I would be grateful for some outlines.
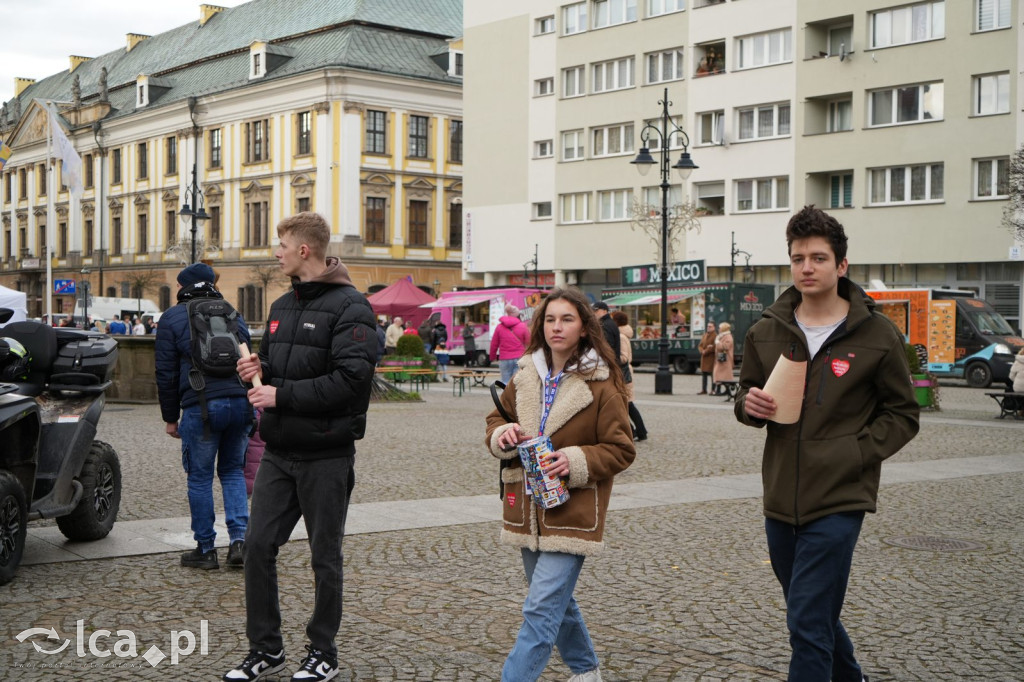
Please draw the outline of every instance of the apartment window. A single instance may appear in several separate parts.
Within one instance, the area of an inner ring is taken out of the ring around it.
[[[790,28],[750,35],[738,39],[738,69],[744,69],[790,62],[792,58],[792,32]]]
[[[148,178],[148,146],[147,142],[137,143],[137,179],[143,180]]]
[[[683,79],[683,51],[679,49],[646,54],[647,74],[647,83],[652,84]]]
[[[144,213],[140,213],[137,217],[137,223],[138,233],[136,253],[139,254],[144,254],[148,252],[148,215]]]
[[[710,112],[704,112],[697,115],[698,144],[703,145],[719,145],[723,143],[724,139],[724,109]]]
[[[221,242],[221,208],[219,205],[209,206],[208,210],[210,218],[207,228],[208,242],[212,245],[220,246]]]
[[[589,221],[589,193],[573,193],[559,196],[560,203],[561,223],[565,224],[574,223],[580,223]]]
[[[562,148],[563,150],[562,161],[572,161],[584,159],[584,131],[581,130],[562,132]]]
[[[974,76],[974,100],[973,115],[985,115],[1009,113],[1010,109],[1009,99],[1010,83],[1008,73]]]
[[[548,78],[539,79],[534,81],[534,96],[543,96],[552,95],[554,92],[554,79],[550,77]]]
[[[245,162],[250,163],[269,161],[270,157],[269,119],[263,119],[244,123]]]
[[[244,207],[245,217],[245,247],[264,247],[269,246],[269,202],[262,200],[245,201]]]
[[[643,187],[643,203],[646,208],[656,210],[659,216],[662,205],[661,186]],[[669,218],[674,217],[677,208],[683,204],[683,196],[682,185],[670,185],[668,191],[667,202],[669,209]]]
[[[211,168],[220,168],[222,165],[222,129],[218,128],[210,131],[209,140],[209,163]]]
[[[1006,28],[1010,27],[1010,18],[1011,0],[976,0],[976,8],[977,30],[983,31]]]
[[[943,83],[937,83],[913,85],[869,92],[869,126],[883,126],[943,119]]]
[[[553,140],[542,140],[534,142],[534,158],[547,158],[553,156]]]
[[[669,132],[669,149],[681,149],[683,146],[683,136],[679,131],[684,129],[681,115],[677,116],[672,116],[668,119],[670,123],[668,127]],[[662,122],[660,118],[657,119],[646,119],[643,124],[648,125],[661,129]],[[660,141],[656,144],[660,149]]]
[[[83,157],[84,180],[83,184],[84,188],[90,188],[94,186],[94,179],[93,154],[88,154]],[[9,192],[6,200],[10,200]]]
[[[306,212],[310,211],[311,201],[309,197],[298,197],[296,203],[296,209],[298,213]]]
[[[463,121],[459,120],[451,120],[449,123],[449,160],[453,163],[463,163]]]
[[[381,154],[387,154],[386,139],[386,125],[387,121],[386,112],[373,110],[367,110],[366,115],[365,151],[368,153]]]
[[[122,255],[123,247],[122,219],[119,215],[112,218],[111,227],[111,255],[116,256]]]
[[[256,53],[252,55],[253,72],[252,75],[255,76],[261,76],[261,59],[262,55],[260,53]]]
[[[592,129],[592,157],[607,156],[634,152],[634,127],[633,123],[628,123],[597,128]]]
[[[599,63],[593,65],[593,93],[601,92],[634,87],[634,74],[635,56],[620,59]]]
[[[636,0],[594,0],[594,28],[601,28],[636,20]]]
[[[91,218],[84,221],[84,256],[89,257],[93,256],[94,252],[94,241],[95,237],[94,228],[94,222]]]
[[[736,182],[737,212],[747,212],[780,210],[788,208],[788,177],[775,177],[758,179],[740,180]]]
[[[694,77],[700,77],[725,73],[726,68],[725,55],[725,47],[723,42],[709,44],[698,46],[695,50],[695,59],[697,60]]]
[[[177,173],[177,140],[175,136],[171,136],[165,139],[165,165],[166,167],[165,174],[171,175]]]
[[[535,35],[542,35],[552,33],[555,31],[555,20],[553,15],[542,17],[535,20]]]
[[[298,114],[296,122],[297,126],[297,153],[300,155],[307,155],[311,153],[311,111],[303,111]]]
[[[111,166],[112,184],[121,184],[122,180],[121,148],[111,150]]]
[[[451,52],[452,60],[452,68],[449,75],[457,77],[462,77],[464,74],[464,52]]]
[[[412,200],[409,202],[408,235],[408,242],[409,246],[414,246],[425,247],[429,245],[427,236],[428,212],[429,202],[420,200]]]
[[[13,178],[14,174],[13,171],[5,174],[4,177],[4,202],[12,202],[12,192]]]
[[[790,104],[783,104],[767,105],[738,109],[738,140],[753,140],[786,136],[790,134]]]
[[[385,217],[386,203],[386,198],[374,197],[367,197],[365,207],[365,238],[367,243],[376,244],[387,244]]]
[[[833,209],[840,208],[849,208],[853,206],[852,198],[853,192],[853,175],[848,173],[846,174],[834,174],[829,176],[830,189],[829,204],[829,208]]]
[[[630,200],[630,190],[620,190],[602,191],[598,192],[598,221],[620,221],[628,219],[628,215]]]
[[[648,18],[685,10],[685,0],[647,0],[647,16]]]
[[[930,40],[944,37],[945,9],[944,0],[926,2],[889,9],[871,13],[870,20],[871,48],[879,48]]]
[[[168,246],[174,244],[177,240],[176,233],[177,213],[173,210],[167,210],[165,214],[165,222],[166,238],[165,242]]]
[[[27,198],[27,176],[25,167],[18,170],[19,180],[19,199],[23,200]]]
[[[975,190],[975,199],[1005,199],[1009,197],[1009,157],[998,157],[1000,158],[978,159],[974,160]]]
[[[827,109],[826,131],[830,133],[834,132],[847,131],[852,130],[852,99],[843,99],[833,100],[828,102]]]
[[[566,98],[585,95],[585,66],[576,66],[562,70],[563,92],[563,97]]]
[[[889,205],[941,201],[944,196],[944,167],[942,163],[870,169],[869,173],[871,205]]]
[[[68,227],[67,222],[60,222],[58,225],[58,258],[66,258],[68,251]]]
[[[563,35],[569,35],[583,32],[587,30],[587,2],[580,2],[562,7],[562,15]]]
[[[429,117],[413,115],[409,117],[408,148],[408,156],[411,158],[428,158],[429,140],[428,136],[429,122]]]
[[[47,170],[45,164],[38,164],[36,168],[37,183],[38,193],[37,191],[38,196],[47,196]]]
[[[532,206],[532,215],[533,219],[542,220],[552,218],[552,203],[548,201],[546,202],[535,202]]]
[[[449,206],[448,237],[448,248],[457,250],[462,248],[462,203],[453,202]]]

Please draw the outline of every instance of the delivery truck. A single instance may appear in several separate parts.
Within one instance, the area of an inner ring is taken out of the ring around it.
[[[92,321],[98,319],[108,322],[116,318],[123,319],[124,315],[137,316],[141,319],[148,316],[154,321],[158,321],[161,313],[157,304],[150,300],[145,298],[90,296],[88,306],[88,315]],[[81,298],[76,300],[73,316],[73,322],[81,322],[86,312]]]
[[[697,283],[684,288],[674,287],[668,288],[668,307],[670,318],[668,326],[669,346],[669,363],[676,373],[695,373],[700,368],[700,354],[698,346],[708,321],[731,323],[735,347],[736,365],[740,365],[746,332],[761,316],[763,312],[775,299],[775,286],[770,284],[723,283]],[[601,299],[613,309],[621,309],[628,315],[635,332],[632,344],[634,366],[659,363],[661,287],[652,288],[609,290],[602,293]]]
[[[963,290],[914,288],[892,289],[874,288],[865,292],[877,301],[877,309],[891,319],[910,344],[918,348],[920,356],[927,353],[927,371],[939,377],[965,379],[970,387],[986,388],[994,382],[1010,384],[1009,371],[1015,355],[1024,345],[1024,340],[996,310],[973,291]]]
[[[491,288],[467,289],[442,293],[438,300],[420,305],[431,310],[431,314],[445,324],[447,330],[449,354],[452,362],[464,365],[468,360],[479,366],[489,366],[489,349],[491,336],[503,315],[506,304],[511,303],[521,310],[520,316],[527,325],[532,324],[533,313],[545,294],[544,289],[496,287]],[[467,323],[472,323],[475,349],[467,359],[463,336],[463,331]]]

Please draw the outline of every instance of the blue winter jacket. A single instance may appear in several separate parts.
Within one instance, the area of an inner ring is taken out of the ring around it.
[[[199,405],[199,394],[190,387],[188,376],[191,366],[191,336],[187,313],[187,299],[172,307],[162,314],[157,330],[155,344],[156,378],[162,418],[165,423],[177,423],[180,416],[180,409]],[[205,395],[207,400],[218,398],[245,396],[248,390],[236,375],[227,378],[205,377]],[[243,319],[239,316],[239,328],[242,339],[246,344],[250,344],[250,335]],[[211,288],[207,293],[217,295],[212,297],[223,298],[220,294]]]

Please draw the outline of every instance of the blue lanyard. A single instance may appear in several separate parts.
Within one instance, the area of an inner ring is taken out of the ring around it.
[[[564,376],[564,372],[560,372],[557,376],[551,377],[551,369],[548,374],[544,381],[543,409],[540,422],[539,435],[544,435],[544,429],[561,380]]]

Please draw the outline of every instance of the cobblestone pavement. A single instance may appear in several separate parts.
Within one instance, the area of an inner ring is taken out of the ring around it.
[[[1024,680],[1024,583],[1021,579],[1024,473],[884,485],[878,515],[868,515],[856,555],[844,620],[872,682],[976,679],[996,682]],[[610,513],[607,552],[586,562],[577,593],[609,681],[784,680],[788,654],[781,593],[768,565],[759,498],[661,506]],[[177,554],[154,555],[27,566],[0,593],[0,680],[213,680],[242,659],[245,649],[242,575],[237,571],[188,572],[177,565]],[[461,681],[495,680],[516,632],[525,586],[516,552],[497,544],[497,523],[351,536],[346,541],[346,602],[339,647],[343,680]],[[359,446],[355,503],[496,493],[497,466],[482,449],[482,418],[491,403],[483,389],[455,398],[444,384],[425,392],[425,403],[372,406],[367,437]],[[638,399],[652,436],[639,446],[638,462],[620,478],[631,483],[758,472],[763,433],[736,425],[729,404],[696,393],[695,377],[675,377],[675,396],[653,396],[653,376],[639,373]],[[114,444],[123,461],[125,495],[122,520],[188,515],[177,442],[166,437],[155,406],[110,405],[100,435]],[[898,458],[905,462],[1024,452],[1024,423],[994,421],[995,404],[979,390],[943,387],[944,411],[924,416],[922,433]],[[307,546],[299,541],[283,547],[279,569],[289,672],[302,656],[304,621],[310,610],[313,590]],[[904,536],[925,536],[977,542],[979,550],[906,549],[886,542]],[[194,652],[152,665],[141,657],[153,645],[169,656],[174,640],[187,650],[188,633],[198,638]],[[90,634],[101,651],[127,647],[133,632],[140,658],[96,657],[88,650]],[[18,642],[16,635],[30,627],[56,628],[58,638]],[[570,674],[556,655],[542,680],[565,680]],[[56,649],[65,639],[72,642],[60,654],[46,655],[33,648]],[[81,619],[83,632],[80,657],[75,629]]]

